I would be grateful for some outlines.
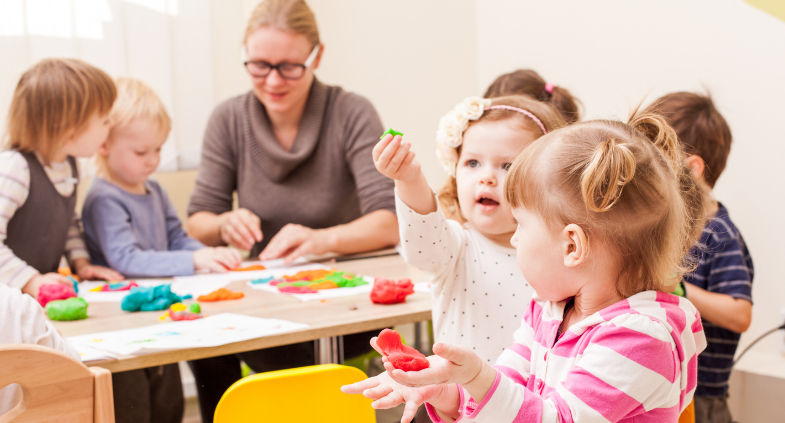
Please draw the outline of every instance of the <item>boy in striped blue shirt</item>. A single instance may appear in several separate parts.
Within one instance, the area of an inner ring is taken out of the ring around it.
[[[751,286],[754,273],[752,260],[742,235],[731,220],[727,209],[709,195],[725,167],[732,140],[730,128],[709,97],[686,92],[677,92],[661,97],[649,109],[666,117],[676,131],[688,155],[687,163],[696,178],[703,182],[707,198],[706,223],[698,243],[691,249],[691,255],[698,260],[696,270],[685,277],[686,295],[701,314],[708,345],[698,358],[698,384],[695,396],[696,423],[732,423],[732,418],[727,404],[729,375],[740,336],[750,326],[752,305]]]

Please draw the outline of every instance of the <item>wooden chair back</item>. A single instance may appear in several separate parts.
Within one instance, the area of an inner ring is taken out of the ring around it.
[[[111,374],[108,370],[100,368],[88,368],[80,362],[58,351],[38,345],[18,344],[0,345],[0,389],[15,383],[21,386],[21,399],[11,410],[0,416],[0,423],[14,422],[19,423],[54,422],[63,423],[114,423],[114,413]]]

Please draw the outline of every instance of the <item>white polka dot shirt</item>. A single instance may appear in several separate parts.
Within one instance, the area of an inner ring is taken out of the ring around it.
[[[430,275],[432,302],[433,330],[436,341],[469,347],[487,362],[494,363],[505,348],[512,344],[514,331],[520,327],[524,311],[532,298],[533,289],[528,285],[517,264],[516,249],[499,246],[473,229],[446,218],[440,208],[436,212],[426,215],[420,215],[409,208],[396,194],[396,203],[403,253],[407,262]]]

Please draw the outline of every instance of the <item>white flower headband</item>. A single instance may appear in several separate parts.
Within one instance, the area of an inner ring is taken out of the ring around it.
[[[469,127],[469,122],[480,118],[486,110],[505,109],[521,113],[532,119],[545,135],[547,131],[545,125],[532,113],[523,109],[506,105],[491,106],[492,100],[478,97],[469,97],[456,105],[454,109],[440,119],[436,135],[437,146],[436,153],[446,172],[454,178],[458,159],[458,153],[457,149],[463,143],[463,132]]]

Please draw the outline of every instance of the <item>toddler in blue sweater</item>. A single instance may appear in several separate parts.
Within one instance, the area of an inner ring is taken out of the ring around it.
[[[100,176],[94,180],[86,197],[82,217],[88,250],[94,263],[111,266],[129,277],[161,277],[191,275],[200,270],[223,272],[238,266],[242,261],[238,252],[224,247],[210,248],[187,236],[164,189],[149,177],[156,169],[160,161],[160,151],[171,129],[171,121],[161,101],[149,87],[137,80],[123,78],[117,81],[118,97],[111,110],[112,128],[107,140],[99,149],[96,157]],[[115,421],[119,423],[143,422],[180,423],[183,415],[184,403],[180,374],[177,363],[164,366],[114,373],[112,379],[114,392],[123,394],[114,396]]]
[[[107,141],[99,148],[97,156],[99,175],[92,183],[86,198],[82,215],[88,250],[94,263],[115,268],[128,277],[159,277],[192,275],[199,270],[222,272],[236,267],[242,262],[238,252],[224,247],[210,248],[187,236],[165,191],[156,181],[148,178],[156,169],[160,161],[160,150],[170,131],[171,121],[161,101],[151,89],[139,81],[127,78],[117,80],[118,96],[111,113],[113,126]]]

